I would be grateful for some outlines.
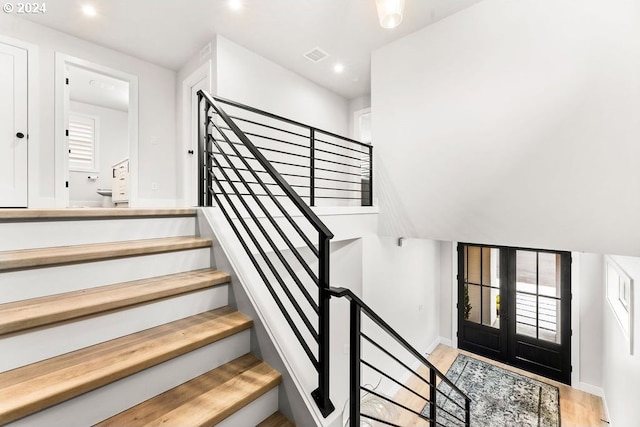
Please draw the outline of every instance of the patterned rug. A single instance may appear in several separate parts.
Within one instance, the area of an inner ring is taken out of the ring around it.
[[[560,427],[559,391],[557,387],[546,384],[503,369],[470,357],[459,354],[446,375],[451,381],[471,398],[471,425],[477,427]],[[451,414],[464,419],[462,410],[443,395],[449,396],[464,407],[464,401],[445,383],[441,382],[438,386],[437,400],[438,406],[436,419],[438,424],[447,427],[461,426],[461,422],[455,421]],[[421,412],[428,417],[429,411],[429,403]]]

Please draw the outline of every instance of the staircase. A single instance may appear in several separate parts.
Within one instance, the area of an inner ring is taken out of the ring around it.
[[[196,236],[196,211],[191,209],[69,209],[65,210],[0,210],[0,425],[21,426],[210,426],[294,426],[292,422],[278,412],[278,389],[282,375],[250,353],[252,320],[229,305],[229,274],[212,269],[211,240]]]

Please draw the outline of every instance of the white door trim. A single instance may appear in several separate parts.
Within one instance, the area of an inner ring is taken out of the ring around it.
[[[68,178],[68,159],[66,145],[64,112],[65,106],[64,98],[65,80],[65,66],[69,64],[88,69],[129,83],[129,101],[128,118],[129,140],[130,182],[130,192],[129,207],[137,207],[138,195],[138,110],[139,106],[138,91],[138,77],[118,70],[55,51],[55,81],[54,85],[55,93],[55,124],[54,128],[55,136],[55,195],[56,207],[62,208],[69,206],[69,193],[64,183]]]
[[[354,111],[353,116],[353,137],[356,141],[365,142],[361,140],[360,118],[365,115],[371,114],[371,107],[366,108]],[[371,144],[371,141],[366,141],[367,144]]]
[[[212,61],[209,60],[205,62],[187,77],[182,81],[182,91],[183,95],[182,104],[182,149],[180,155],[182,162],[183,200],[182,205],[188,206],[192,205],[191,186],[191,178],[187,173],[191,171],[190,164],[192,157],[186,153],[191,147],[191,143],[193,136],[193,129],[191,125],[191,97],[192,87],[204,79],[207,79],[207,91],[211,93],[212,85]]]
[[[458,241],[453,241],[449,256],[451,257],[451,276],[452,280],[451,293],[451,302],[452,306],[451,315],[451,347],[457,349],[458,347],[458,249]]]
[[[39,49],[36,45],[13,38],[2,35],[0,35],[0,42],[20,48],[27,51],[27,99],[28,107],[27,105],[28,165],[28,181],[27,185],[28,199],[28,208],[52,207],[53,198],[41,197],[40,180],[39,148],[40,144],[40,119],[39,112],[40,100],[39,77]]]

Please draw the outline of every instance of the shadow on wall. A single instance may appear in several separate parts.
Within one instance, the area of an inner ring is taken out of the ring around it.
[[[378,156],[375,157],[374,180],[374,189],[378,196],[379,209],[380,213],[379,230],[380,235],[385,236],[402,237],[416,237],[415,228],[409,217],[406,213],[407,211],[391,181],[389,173],[382,159]]]

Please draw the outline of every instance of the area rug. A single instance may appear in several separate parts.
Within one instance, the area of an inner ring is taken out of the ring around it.
[[[453,383],[471,398],[471,426],[480,427],[560,427],[559,391],[557,387],[534,380],[464,355],[459,354],[446,375]],[[464,400],[442,381],[438,386],[436,419],[438,424],[447,427],[462,426],[460,422],[454,419],[453,415],[464,419],[462,410],[444,395],[450,397],[463,406]],[[429,403],[422,411],[423,415],[429,416]]]

